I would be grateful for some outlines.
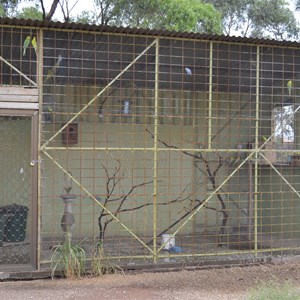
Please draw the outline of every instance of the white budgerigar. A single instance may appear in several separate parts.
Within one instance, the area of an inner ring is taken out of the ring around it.
[[[192,72],[190,68],[186,67],[185,66],[185,71],[187,75],[192,75]]]

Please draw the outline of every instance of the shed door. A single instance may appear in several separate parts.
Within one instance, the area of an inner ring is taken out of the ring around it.
[[[31,110],[16,110],[0,109],[0,270],[12,270],[24,267],[34,268],[36,267],[37,215],[37,144],[38,120],[38,115],[37,111]]]

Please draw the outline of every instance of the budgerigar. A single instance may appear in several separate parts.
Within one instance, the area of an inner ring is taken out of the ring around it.
[[[23,44],[23,56],[25,56],[26,52],[26,50],[29,46],[31,41],[31,37],[29,36],[27,36]]]
[[[263,136],[261,138],[263,142],[266,142],[268,140],[267,137]]]
[[[293,83],[292,80],[289,80],[287,83],[287,87],[289,96],[291,96],[292,92]]]
[[[168,250],[168,252],[173,253],[179,253],[183,252],[181,247],[177,246],[174,246],[172,244]]]
[[[192,72],[190,68],[186,67],[185,66],[185,70],[187,74],[188,75],[192,75]]]
[[[48,69],[47,75],[45,79],[44,83],[48,82],[50,79],[56,75],[56,71],[59,66],[61,63],[63,59],[64,58],[60,55],[59,55],[56,63],[49,71]]]
[[[32,45],[36,53],[37,53],[37,44],[36,37],[33,37],[32,41],[31,42]]]

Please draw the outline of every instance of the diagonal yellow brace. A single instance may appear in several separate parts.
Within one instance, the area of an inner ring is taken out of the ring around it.
[[[260,153],[260,154],[268,163],[271,167],[282,179],[292,190],[292,191],[296,193],[296,194],[300,199],[300,195],[299,193],[293,186],[280,172],[264,154]]]
[[[194,210],[186,220],[182,223],[180,227],[178,227],[172,235],[176,235],[195,215],[209,202],[211,198],[215,196],[219,191],[234,175],[250,158],[254,155],[255,151],[252,151],[245,159],[240,165],[238,165],[236,169],[219,185],[217,189],[216,189],[205,199],[201,205]],[[167,242],[163,244],[162,244],[160,248],[159,247],[158,252],[162,250],[165,246]]]
[[[300,196],[300,195],[293,187],[272,164],[261,152],[261,151],[266,144],[272,139],[275,134],[275,130],[260,146],[256,148],[251,150],[251,152],[244,160],[240,165],[238,165],[236,169],[232,171],[232,173],[221,183],[217,189],[212,192],[208,198],[204,200],[202,204],[195,210],[190,214],[190,215],[172,235],[176,235],[193,217],[209,202],[211,198],[215,196],[219,191],[233,176],[249,159],[253,157],[254,154],[259,154],[263,156],[272,167],[282,178],[298,196],[299,198]],[[159,252],[166,246],[167,242],[163,244],[162,244],[158,251]],[[294,114],[300,110],[300,105],[294,110],[293,114]],[[205,149],[202,151],[205,152]]]
[[[146,48],[131,62],[112,80],[95,96],[79,111],[51,137],[41,146],[41,149],[45,149],[46,146],[54,139],[71,123],[79,116],[97,100],[103,93],[119,79],[123,74],[141,58],[147,51],[157,43],[157,39],[156,39]]]
[[[172,235],[176,235],[193,217],[214,197],[219,191],[234,175],[248,160],[252,158],[255,153],[259,153],[266,144],[272,137],[272,134],[261,146],[256,149],[252,149],[250,154],[237,166],[235,170],[233,170],[231,174],[208,196],[199,207],[193,211],[190,215]],[[167,243],[167,242],[163,244],[162,244],[158,251],[159,252],[164,248]],[[202,151],[205,152],[205,150]]]
[[[17,73],[23,77],[33,85],[36,87],[37,87],[37,83],[36,83],[27,76],[14,66],[1,56],[0,55],[0,60],[4,62],[6,64],[11,68],[17,72]]]
[[[75,183],[79,186],[79,188],[83,191],[90,197],[91,197],[93,201],[103,209],[118,223],[127,231],[137,240],[146,248],[150,251],[151,254],[153,254],[153,250],[133,232],[123,223],[109,210],[104,206],[102,204],[99,200],[96,199],[94,195],[89,192],[83,185],[66,170],[49,154],[45,151],[42,152],[57,166],[57,167]]]

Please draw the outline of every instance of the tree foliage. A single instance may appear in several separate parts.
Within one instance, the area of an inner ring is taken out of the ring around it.
[[[64,21],[71,21],[101,25],[105,25],[155,29],[212,33],[250,37],[284,39],[297,39],[300,31],[294,13],[291,9],[287,0],[172,0],[94,0],[94,8],[90,10],[84,10],[78,16],[73,13],[73,8],[79,4],[79,0],[0,0],[0,17],[12,17],[49,20],[54,20],[56,14],[60,11]],[[16,9],[21,2],[29,5],[20,11]],[[294,0],[296,10],[300,10],[300,0]]]
[[[71,13],[75,6],[78,4],[79,0],[72,1],[70,0],[16,0],[0,0],[0,17],[12,17],[28,19],[40,19],[49,21],[54,19],[56,12],[60,11],[63,16],[64,22],[72,21]],[[21,10],[17,8],[19,4],[23,4],[23,7],[21,5]],[[46,8],[46,4],[50,4],[50,6]]]
[[[0,0],[0,17],[8,17],[16,8],[20,1],[21,0]]]
[[[212,4],[203,3],[196,0],[169,0],[165,2],[163,11],[165,12],[163,16],[158,15],[156,27],[161,29],[165,29],[179,31],[206,32],[207,33],[221,33],[221,15],[215,9]]]
[[[221,16],[212,5],[198,0],[95,0],[95,10],[92,12],[84,11],[77,19],[77,21],[85,21],[89,19],[92,23],[104,25],[125,26],[140,28],[159,29],[163,29],[181,31],[206,32],[213,33],[221,33]]]
[[[19,18],[29,19],[36,20],[42,20],[43,18],[43,14],[37,7],[33,6],[29,6],[24,8],[19,12],[16,13],[16,17]]]
[[[214,5],[222,14],[222,18],[223,30],[225,34],[232,35],[232,34],[244,36],[273,38],[282,40],[283,39],[297,38],[299,30],[294,14],[290,9],[286,0],[225,0],[221,1],[217,0],[206,0],[206,2]]]

